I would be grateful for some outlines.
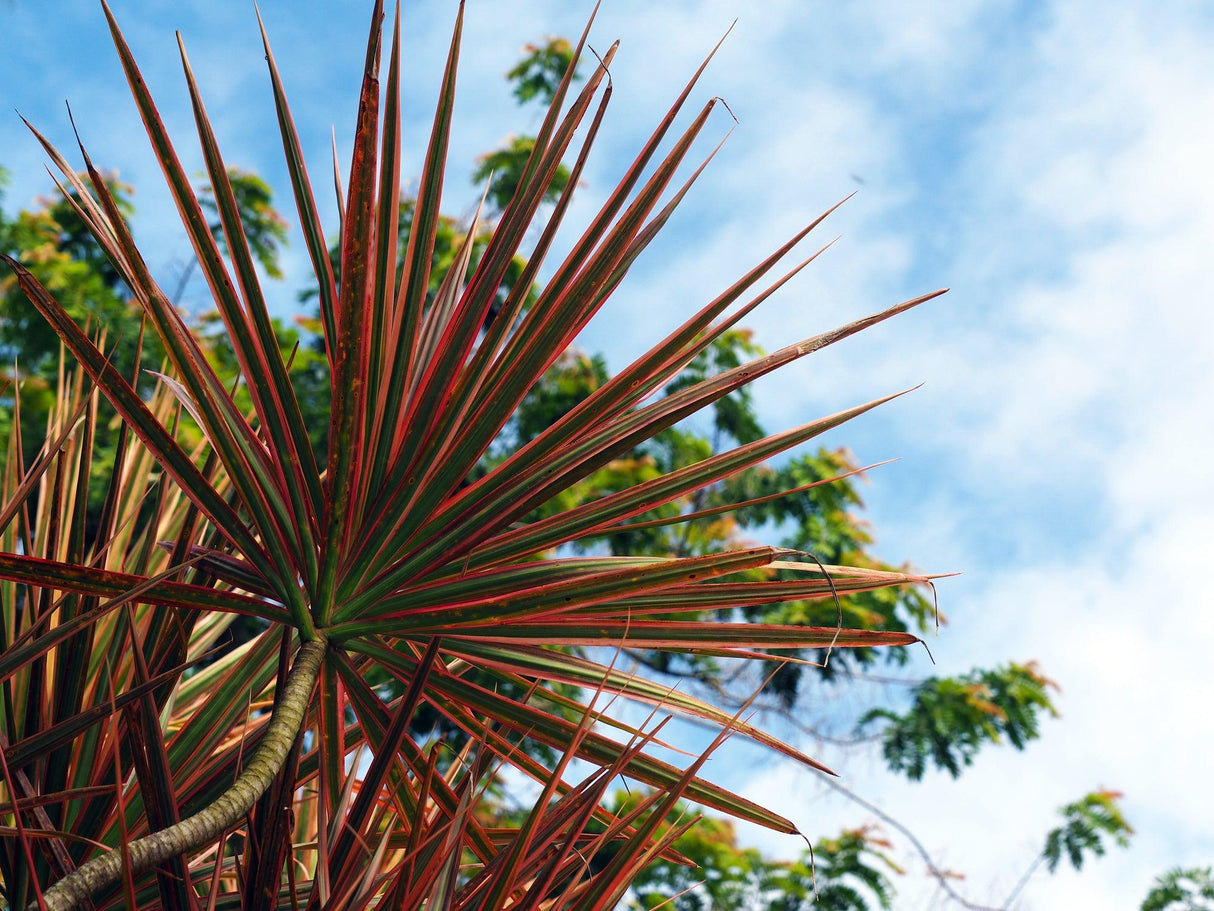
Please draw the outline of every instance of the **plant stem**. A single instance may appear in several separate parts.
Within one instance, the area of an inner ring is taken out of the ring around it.
[[[327,646],[327,639],[322,635],[301,646],[283,685],[282,696],[253,755],[227,791],[206,808],[174,825],[134,841],[127,849],[132,877],[170,858],[191,852],[214,839],[246,815],[277,776],[302,726],[313,688],[319,673]],[[62,879],[44,894],[44,908],[48,911],[71,911],[104,888],[118,881],[124,871],[123,851],[113,851],[95,858]],[[37,911],[36,902],[28,908]]]

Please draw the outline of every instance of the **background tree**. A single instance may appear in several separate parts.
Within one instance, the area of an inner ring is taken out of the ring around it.
[[[1211,911],[1214,907],[1214,873],[1210,867],[1202,868],[1174,869],[1160,875],[1141,907],[1141,911]]]

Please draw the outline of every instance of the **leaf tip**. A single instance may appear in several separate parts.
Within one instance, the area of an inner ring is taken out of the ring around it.
[[[917,642],[922,645],[927,653],[932,665],[936,665],[934,657],[930,649],[925,640],[915,637]]]

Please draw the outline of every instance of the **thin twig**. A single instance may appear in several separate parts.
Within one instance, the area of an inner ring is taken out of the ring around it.
[[[836,779],[824,775],[819,776],[819,780],[864,809],[876,816],[884,823],[900,832],[910,842],[927,866],[928,871],[937,881],[940,887],[951,899],[970,911],[1005,911],[1005,907],[997,907],[978,904],[970,901],[958,893],[949,881],[947,875],[934,861],[927,849],[908,827],[875,805],[856,794]]]
[[[1046,859],[1043,853],[1037,856],[1024,873],[1004,903],[1004,908],[1010,908],[1013,902],[1023,890],[1041,863]]]

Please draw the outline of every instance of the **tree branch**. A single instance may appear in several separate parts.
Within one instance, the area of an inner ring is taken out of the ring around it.
[[[222,832],[245,816],[277,776],[301,729],[314,685],[318,676],[328,643],[323,636],[302,645],[284,683],[282,696],[253,755],[227,791],[198,813],[174,825],[134,841],[127,849],[132,875],[138,875],[169,858],[188,853],[217,838]],[[123,852],[113,851],[95,858],[62,879],[44,894],[43,907],[49,911],[72,911],[102,889],[118,881],[124,871]],[[29,906],[29,911],[37,911],[37,902]]]
[[[877,817],[883,822],[898,831],[907,838],[926,864],[929,872],[937,881],[942,890],[954,901],[970,911],[1004,911],[1004,909],[971,902],[955,891],[944,872],[936,865],[927,849],[918,839],[909,828],[875,805],[862,798],[838,781],[822,774],[818,779]]]
[[[1037,856],[1027,869],[1004,903],[1004,908],[1010,908],[1013,903],[1023,890],[1041,863],[1045,861],[1045,856],[1043,854]]]
[[[1020,883],[1002,906],[996,907],[971,902],[954,889],[947,876],[935,862],[926,848],[909,828],[835,779],[828,776],[817,776],[820,780],[906,837],[923,860],[929,871],[949,898],[970,911],[1005,911],[1022,890],[1041,861],[1040,857],[1029,867]],[[854,737],[840,737],[827,734],[798,718],[795,712],[783,706],[756,702],[754,707],[761,713],[778,716],[804,734],[825,742],[848,748],[854,748],[881,738],[880,732]],[[644,654],[633,650],[626,650],[627,654],[640,665],[669,676],[690,679],[714,693],[724,706],[738,708],[742,702],[717,680],[701,673],[676,671],[660,667],[648,660]],[[906,678],[889,678],[848,672],[851,677],[876,682],[913,686],[923,681]]]

